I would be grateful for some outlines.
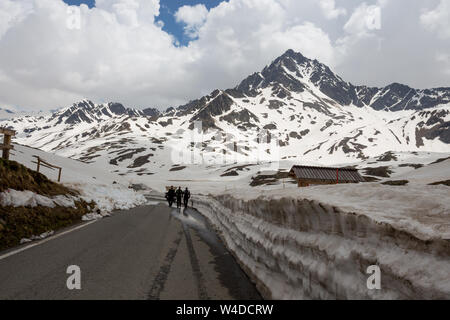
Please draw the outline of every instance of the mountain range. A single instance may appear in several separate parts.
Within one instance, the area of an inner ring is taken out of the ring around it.
[[[308,59],[300,53],[288,50],[262,70],[249,76],[235,87],[227,90],[215,90],[210,94],[181,106],[170,108],[162,112],[153,108],[141,110],[126,107],[119,103],[96,104],[88,100],[78,102],[69,107],[44,115],[21,116],[2,121],[0,125],[14,128],[18,133],[17,142],[83,161],[104,163],[114,171],[123,173],[151,174],[156,170],[172,170],[180,165],[173,157],[173,150],[198,149],[206,160],[227,155],[239,154],[240,160],[251,162],[255,146],[249,143],[257,131],[264,131],[269,138],[268,142],[279,145],[279,158],[321,164],[355,163],[390,151],[409,152],[450,152],[450,88],[414,89],[402,84],[394,83],[382,88],[354,85],[345,81],[325,65],[316,60]],[[203,143],[195,143],[185,138],[194,135],[196,121],[202,121]],[[269,145],[264,152],[271,153]]]

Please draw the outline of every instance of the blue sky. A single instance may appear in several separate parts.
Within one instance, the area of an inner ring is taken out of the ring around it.
[[[204,4],[208,9],[215,7],[219,4],[225,0],[161,0],[160,3],[161,6],[160,11],[160,16],[155,20],[164,22],[163,30],[173,35],[178,40],[181,45],[187,45],[191,38],[190,38],[184,34],[183,25],[175,21],[174,14],[178,8],[184,5],[189,5]],[[95,0],[62,0],[71,5],[76,5],[85,4],[92,8],[95,6]]]

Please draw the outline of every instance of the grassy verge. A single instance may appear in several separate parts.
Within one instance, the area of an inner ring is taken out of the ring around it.
[[[82,216],[90,212],[95,205],[94,203],[86,203],[83,199],[75,202],[76,208],[64,207],[57,206],[54,208],[40,206],[34,207],[24,207],[0,206],[0,251],[20,244],[20,240],[24,238],[29,238],[34,235],[38,235],[51,230],[57,230],[72,225],[81,221]],[[17,162],[0,159],[0,193],[10,189],[21,191],[28,190],[49,197],[59,195],[78,195],[78,192],[50,180],[44,175],[35,171],[31,170]]]
[[[78,201],[75,208],[59,207],[51,208],[39,206],[34,208],[22,207],[0,207],[0,250],[2,250],[16,246],[20,244],[20,240],[24,238],[29,238],[34,235],[39,235],[45,232],[70,226],[81,221],[82,216],[90,212],[90,205],[83,201]]]
[[[28,168],[14,161],[6,160],[0,158],[0,193],[8,189],[12,189],[20,191],[28,190],[45,196],[64,195],[76,195],[77,192],[50,180],[44,175]]]

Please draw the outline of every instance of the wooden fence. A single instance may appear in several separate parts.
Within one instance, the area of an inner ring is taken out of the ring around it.
[[[60,182],[61,178],[62,168],[58,166],[53,165],[47,162],[38,156],[34,155],[33,157],[37,159],[37,161],[32,162],[36,164],[37,164],[37,170],[35,171],[39,172],[41,166],[44,167],[51,169],[51,170],[58,169],[58,182]]]

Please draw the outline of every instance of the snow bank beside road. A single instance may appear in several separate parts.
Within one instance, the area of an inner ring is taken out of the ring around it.
[[[389,186],[376,183],[366,183],[364,184],[349,184],[317,186],[305,188],[282,189],[254,192],[241,192],[237,191],[230,193],[235,197],[242,200],[251,200],[261,196],[265,199],[281,200],[282,198],[303,199],[313,200],[328,205],[337,207],[345,212],[353,212],[370,217],[370,219],[380,223],[386,223],[397,229],[407,232],[423,240],[442,239],[450,239],[450,188],[446,186],[411,185],[403,186]]]
[[[450,244],[448,236],[450,204],[447,197],[443,197],[448,189],[421,186],[426,191],[413,195],[421,190],[408,188],[412,194],[404,199],[408,192],[377,184],[377,188],[367,185],[325,186],[314,188],[273,191],[260,197],[255,193],[237,191],[227,195],[203,197],[195,205],[221,233],[227,245],[255,281],[265,297],[279,299],[406,299],[419,298],[430,299],[450,299]],[[366,284],[369,275],[365,272],[369,265],[378,265],[381,269],[382,290],[368,290]],[[383,198],[386,203],[377,211],[374,204]],[[364,192],[372,194],[373,200],[368,196],[356,201]],[[425,211],[420,201],[427,201]],[[406,213],[417,206],[410,216]],[[429,199],[419,198],[426,196],[428,190]],[[394,210],[384,212],[388,207]],[[368,201],[366,209],[363,204]],[[431,196],[436,191],[436,197]]]
[[[91,184],[69,183],[65,185],[80,191],[81,195],[81,198],[87,202],[95,201],[102,214],[108,213],[114,210],[126,210],[147,203],[146,199],[142,194],[138,193],[131,189],[118,185]]]

